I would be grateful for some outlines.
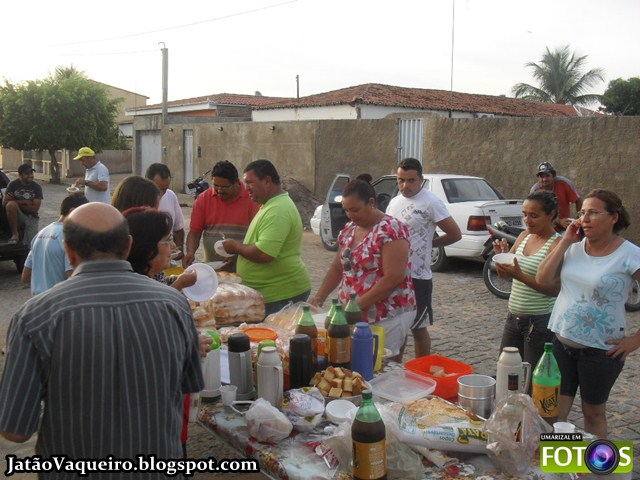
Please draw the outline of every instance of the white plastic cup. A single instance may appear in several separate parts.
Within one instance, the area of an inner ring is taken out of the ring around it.
[[[222,385],[220,388],[220,392],[221,398],[223,405],[227,406],[231,406],[236,399],[237,385]]]
[[[572,423],[566,422],[556,422],[553,424],[554,432],[555,433],[574,433],[576,427]]]

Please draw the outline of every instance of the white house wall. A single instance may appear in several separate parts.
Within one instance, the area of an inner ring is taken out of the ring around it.
[[[252,121],[259,122],[295,121],[304,120],[325,120],[358,119],[357,108],[349,105],[332,105],[330,106],[253,110],[252,113]],[[426,110],[398,107],[393,107],[373,105],[360,105],[360,119],[380,119],[392,114],[414,112],[423,112]],[[453,112],[453,118],[474,118],[474,114],[470,112]],[[429,111],[445,117],[449,117],[449,111]]]

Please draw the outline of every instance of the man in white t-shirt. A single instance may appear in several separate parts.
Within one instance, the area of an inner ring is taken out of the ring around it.
[[[111,197],[109,189],[109,171],[106,166],[96,159],[94,151],[88,147],[81,147],[78,154],[73,160],[79,160],[86,170],[84,179],[79,179],[75,181],[76,186],[85,186],[84,194],[89,202],[98,202],[111,204]]]
[[[173,223],[173,240],[180,253],[176,259],[180,259],[184,254],[184,241],[185,237],[184,230],[184,217],[177,196],[169,187],[171,183],[171,175],[170,170],[165,164],[159,163],[153,163],[148,168],[146,172],[146,178],[154,182],[160,190],[162,195],[159,203],[158,210],[166,212],[172,217]]]
[[[400,194],[391,200],[387,208],[386,213],[403,221],[409,229],[411,244],[410,260],[417,306],[417,313],[411,329],[414,338],[416,358],[430,354],[431,342],[427,326],[433,323],[432,304],[432,274],[430,266],[432,248],[449,245],[461,239],[461,231],[441,200],[431,192],[422,188],[423,180],[421,163],[413,158],[406,158],[398,165],[397,180]],[[436,227],[440,228],[444,233],[434,239]],[[404,351],[404,345],[400,352],[401,358]]]

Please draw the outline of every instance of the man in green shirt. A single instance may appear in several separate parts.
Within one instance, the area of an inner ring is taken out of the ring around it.
[[[224,248],[227,253],[238,255],[237,272],[242,278],[244,284],[259,291],[264,297],[266,315],[276,312],[290,302],[306,301],[310,295],[311,283],[309,275],[301,257],[303,227],[299,212],[287,192],[282,189],[279,175],[274,165],[269,160],[257,160],[248,164],[244,170],[244,182],[251,198],[261,206],[258,212],[251,222],[243,241],[229,239],[224,241]]]

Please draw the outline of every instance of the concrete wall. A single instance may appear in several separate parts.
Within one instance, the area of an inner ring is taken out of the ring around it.
[[[524,198],[535,181],[536,167],[542,161],[549,160],[560,174],[572,178],[583,195],[595,187],[609,188],[620,194],[632,217],[632,226],[624,236],[640,244],[640,217],[635,214],[635,205],[640,204],[640,190],[636,186],[640,169],[640,117],[572,118],[507,118],[453,119],[426,114],[406,113],[383,119],[365,120],[321,120],[278,122],[237,122],[201,123],[183,118],[184,123],[167,125],[162,129],[162,143],[166,148],[165,160],[174,174],[174,186],[183,185],[183,129],[194,129],[194,172],[204,172],[219,160],[226,159],[234,163],[240,171],[252,160],[266,158],[273,161],[282,175],[293,177],[302,183],[320,199],[324,198],[335,173],[340,172],[355,175],[366,171],[374,177],[394,172],[396,163],[397,125],[396,117],[424,116],[424,163],[426,171],[484,176],[508,197]],[[161,127],[157,117],[147,117],[144,122],[149,129]],[[136,130],[143,125],[136,120]],[[201,157],[196,156],[200,146]]]
[[[462,120],[433,118],[425,119],[425,142],[424,161],[425,169],[432,172],[455,173],[483,176],[506,195],[515,198],[525,198],[536,179],[537,165],[543,161],[551,161],[558,173],[574,181],[581,194],[585,195],[591,188],[608,188],[620,195],[631,216],[632,226],[622,235],[640,244],[640,218],[637,214],[637,207],[640,203],[640,190],[637,186],[640,169],[640,117],[572,118],[523,118]]]

